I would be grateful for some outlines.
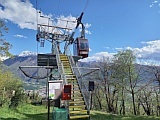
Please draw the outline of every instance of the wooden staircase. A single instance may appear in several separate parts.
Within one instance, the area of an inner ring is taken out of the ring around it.
[[[69,115],[70,117],[68,118],[72,119],[87,118],[89,118],[89,116],[85,102],[80,89],[78,82],[75,75],[73,74],[70,63],[67,56],[63,54],[60,54],[60,59],[63,64],[64,70],[66,76],[66,80],[69,82],[67,83],[72,85],[72,93],[71,100],[69,102]]]

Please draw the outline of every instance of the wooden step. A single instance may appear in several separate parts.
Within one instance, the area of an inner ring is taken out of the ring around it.
[[[79,96],[83,94],[80,92],[74,92],[72,91],[73,96]]]
[[[69,111],[70,114],[78,114],[87,113],[87,110],[78,110],[74,111]]]
[[[84,104],[84,101],[69,101],[69,104]]]
[[[68,59],[68,57],[66,56],[60,56],[60,59]]]
[[[73,95],[73,92],[71,97],[77,97],[75,96],[80,97],[83,95],[80,93],[74,93]]]
[[[64,69],[72,68],[69,66],[71,65],[64,66],[66,65],[63,65]]]
[[[60,58],[67,58],[67,56],[65,55],[60,55]]]
[[[73,93],[74,92],[74,93],[78,93],[78,92],[81,93],[81,91],[80,90],[79,87],[73,87],[73,85],[72,85],[72,91],[71,92]],[[75,91],[75,92],[74,91]]]
[[[68,59],[69,58],[60,58],[62,62],[66,61],[69,62]]]
[[[74,78],[69,79],[67,78],[68,83],[69,82],[71,82],[74,83],[72,82],[77,83],[77,80]]]
[[[77,77],[73,74],[74,75],[66,75],[67,79],[71,78],[75,78]]]
[[[63,66],[66,66],[64,67],[69,66],[71,65],[69,63],[65,63],[65,65],[63,62]]]
[[[68,83],[72,84],[73,88],[78,88],[76,87],[80,88],[79,87],[78,83],[74,80],[68,80],[67,79]]]
[[[83,97],[73,97],[75,98],[70,98],[73,100],[83,100]]]
[[[64,57],[68,57],[65,55],[60,55],[60,58]]]
[[[78,85],[76,84],[78,84],[77,80],[72,80],[70,79],[67,81],[72,82],[72,84]]]
[[[69,83],[72,84],[72,88],[76,89],[80,89],[78,84]]]
[[[60,60],[64,63],[69,63],[68,59],[64,60]]]
[[[74,91],[72,88],[72,92],[76,93],[80,93],[82,92],[78,89],[74,89]]]
[[[70,70],[64,69],[65,72],[68,73],[66,72],[73,73],[71,69]]]
[[[70,65],[70,63],[68,62],[62,62],[64,66],[65,65]]]
[[[64,73],[67,75],[73,75],[73,73]]]
[[[75,105],[73,106],[69,106],[69,108],[85,108],[87,106],[85,105]]]
[[[77,80],[75,75],[74,74],[70,77],[71,76],[67,76],[68,78],[66,79],[73,79]]]
[[[70,64],[69,63],[65,63],[65,65],[63,62],[63,66],[70,66]]]
[[[75,116],[70,116],[70,119],[74,119],[83,118],[89,118],[89,115],[77,115]]]
[[[72,87],[72,91],[71,92],[77,93],[81,93],[80,89],[76,89]],[[72,86],[73,86],[73,85],[72,84]]]
[[[80,97],[82,96],[83,98],[82,94],[77,92],[78,93],[72,93],[72,96],[70,97],[77,97],[75,96]]]

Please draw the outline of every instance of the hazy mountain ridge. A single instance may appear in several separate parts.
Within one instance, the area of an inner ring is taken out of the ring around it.
[[[19,68],[19,66],[36,66],[37,64],[37,55],[33,54],[23,54],[23,56],[20,56],[18,55],[3,61],[4,65],[8,66],[7,67],[7,68],[11,69],[12,72],[17,75],[26,83],[36,83],[37,81],[36,79],[32,79],[25,76]],[[91,62],[79,62],[79,65],[82,67],[94,68],[99,65],[99,63],[95,61]],[[143,69],[140,71],[144,72],[148,69],[148,71],[151,67],[155,67],[156,66],[152,66],[144,65],[136,64],[135,66],[138,71],[138,67],[139,68]],[[37,74],[37,70],[29,69],[26,71],[32,76],[36,75]],[[148,76],[152,77],[155,75],[150,75],[147,73],[145,73],[144,78],[143,77],[142,75],[142,79],[144,79],[144,80],[145,82],[145,77]],[[46,79],[42,80],[40,80],[41,83],[45,83],[46,81]],[[40,73],[43,77],[43,71],[39,71],[39,75]],[[160,69],[160,67],[156,67],[159,69]]]
[[[36,81],[34,80],[33,80],[32,79],[25,76],[19,68],[21,66],[35,66],[37,63],[36,64],[37,60],[37,56],[35,55],[26,55],[22,56],[16,55],[18,56],[15,56],[12,58],[7,59],[2,62],[12,71],[12,72],[18,76],[25,82],[30,82],[31,80],[34,82]],[[38,71],[36,71],[32,73],[32,72],[33,71],[28,69],[30,73],[30,75],[34,74],[36,74],[34,73]]]

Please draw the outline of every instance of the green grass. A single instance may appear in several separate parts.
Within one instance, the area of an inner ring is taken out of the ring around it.
[[[47,120],[47,110],[45,106],[35,106],[27,104],[28,105],[22,105],[17,108],[18,109],[1,108],[0,109],[0,120]],[[160,120],[160,117],[148,116],[123,116],[111,114],[106,113],[97,111],[91,111],[91,120]],[[77,119],[80,120],[86,120],[84,119]],[[49,117],[52,118],[52,116]],[[51,113],[50,115],[52,115]]]
[[[24,105],[24,106],[22,105],[16,109],[2,108],[0,108],[0,120],[47,120],[47,108],[46,110],[45,106],[35,106],[31,105],[27,104],[29,105]]]
[[[91,114],[91,120],[160,120],[160,117],[150,116],[122,116],[114,114],[110,114],[102,112],[96,111],[92,111]]]

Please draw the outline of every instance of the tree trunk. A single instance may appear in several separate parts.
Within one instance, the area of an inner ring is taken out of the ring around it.
[[[98,101],[99,108],[102,109],[102,106],[101,101],[98,95],[96,95],[96,97]]]
[[[122,87],[122,107],[123,113],[122,111],[123,115],[125,115],[125,106],[124,93],[124,87]]]
[[[116,101],[115,110],[115,114],[118,114],[118,97],[117,95]]]
[[[133,104],[132,102],[133,105],[134,115],[136,115],[136,110],[135,99],[135,95],[133,90],[133,88],[131,93],[132,95],[132,100]]]
[[[140,102],[138,102],[137,111],[137,115],[140,115]]]

